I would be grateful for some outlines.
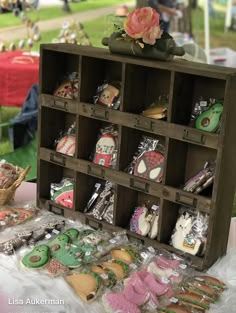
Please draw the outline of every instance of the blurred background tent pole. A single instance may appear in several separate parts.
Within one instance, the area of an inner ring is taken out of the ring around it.
[[[210,0],[204,0],[204,4],[203,2],[204,8],[204,24],[205,42],[205,50],[207,61],[208,65],[209,64],[210,58],[210,31],[209,14],[209,1],[212,1]]]
[[[227,32],[231,26],[232,12],[232,0],[227,0],[227,8],[225,22],[225,32]]]

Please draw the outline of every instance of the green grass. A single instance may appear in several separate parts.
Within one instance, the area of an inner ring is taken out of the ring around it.
[[[84,11],[88,11],[110,6],[123,4],[127,3],[127,0],[88,0],[83,2],[77,3],[69,3],[72,13],[76,13]],[[36,20],[38,17],[40,21],[47,20],[55,18],[70,16],[70,13],[66,13],[62,11],[62,3],[61,6],[45,7],[41,8],[37,11],[27,12],[27,16],[33,20]],[[1,17],[0,22],[0,28],[8,27],[13,26],[22,25],[21,20],[17,17],[15,17],[11,12],[6,14],[0,14]]]
[[[2,133],[2,137],[0,140],[0,155],[2,155],[12,152],[12,147],[11,143],[8,138],[8,131],[7,127],[2,127],[4,128],[1,128]],[[17,115],[20,109],[18,108],[4,107],[0,107],[0,111],[2,123],[9,121],[9,119],[10,119]]]
[[[104,36],[109,36],[113,30],[112,17],[112,15],[108,15],[110,16],[101,17],[97,19],[83,23],[84,27],[85,30],[88,35],[93,46],[98,47],[102,47],[101,40]],[[45,32],[42,32],[42,37],[41,41],[34,44],[33,50],[38,51],[39,49],[40,44],[44,43],[48,43],[52,42],[52,39],[56,38],[59,34],[60,30],[58,29],[56,30],[49,31]],[[93,30],[96,29],[96,32]]]
[[[230,31],[225,33],[224,30],[225,17],[224,13],[220,12],[217,11],[216,17],[211,17],[210,20],[210,47],[212,48],[223,47],[228,47],[234,50],[236,50],[236,37],[235,32],[230,32]],[[193,32],[195,40],[201,47],[204,47],[204,18],[202,9],[192,10],[192,20]]]

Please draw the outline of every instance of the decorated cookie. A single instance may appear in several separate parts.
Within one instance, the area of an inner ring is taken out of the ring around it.
[[[95,104],[100,104],[110,108],[118,109],[120,100],[119,98],[120,94],[120,90],[121,86],[120,82],[116,81],[118,82],[105,83],[101,86],[98,87],[98,94],[95,98]]]
[[[5,253],[3,254],[9,255],[13,254],[15,250],[19,249],[22,246],[27,243],[30,238],[31,238],[33,233],[32,231],[26,232],[28,231],[23,231],[25,232],[19,233],[17,234],[16,238],[12,239],[2,243],[0,243],[0,253]]]
[[[52,200],[61,205],[67,208],[72,209],[74,204],[74,183],[73,179],[67,178],[63,178],[61,182],[59,183],[51,183],[50,195]]]
[[[130,247],[119,247],[117,248],[112,250],[111,253],[112,258],[118,260],[122,261],[126,264],[128,265],[136,261],[139,257],[138,253],[133,249]]]
[[[208,285],[221,290],[222,291],[226,288],[226,284],[220,280],[216,278],[209,275],[203,275],[199,276],[195,276],[195,279],[201,282],[203,281],[208,284]]]
[[[140,207],[142,206],[136,208],[130,220],[130,230],[140,235],[145,236],[149,233],[151,229],[151,225],[152,215],[148,213],[148,209],[144,206]]]
[[[199,293],[201,295],[205,296],[205,295],[210,299],[209,302],[216,302],[219,298],[219,293],[212,287],[206,284],[204,281],[202,282],[195,280],[196,281],[191,281],[191,283],[189,283],[193,289]]]
[[[50,258],[50,250],[48,246],[46,245],[39,245],[36,247],[29,253],[23,257],[22,262],[23,265],[29,268],[41,268],[45,266],[48,262]]]
[[[79,86],[78,80],[73,81],[67,80],[69,81],[64,82],[55,90],[54,95],[55,96],[67,99],[71,99],[78,98],[78,84]]]
[[[33,231],[33,233],[31,237],[28,241],[27,244],[30,245],[35,245],[36,243],[37,242],[46,238],[49,238],[47,237],[50,233],[50,236],[53,236],[53,234],[57,235],[63,228],[65,225],[65,221],[60,221],[62,222],[53,222],[40,225],[40,228]]]
[[[75,268],[80,267],[83,261],[83,256],[84,254],[80,247],[78,247],[73,244],[67,244],[60,249],[54,252],[54,258],[58,261],[63,265],[69,268]]]
[[[148,151],[146,152],[145,152],[136,160],[134,168],[134,175],[137,176],[147,179],[149,179],[159,183],[160,182],[162,181],[164,164],[164,157],[160,152],[156,151]]]
[[[73,156],[75,153],[75,136],[71,135],[67,135],[63,137],[59,140],[59,141],[56,147],[56,151],[60,153],[65,154],[71,156]]]
[[[190,313],[192,312],[185,307],[177,304],[171,304],[167,306],[159,311],[157,312],[162,313]]]
[[[54,258],[53,258],[48,262],[47,266],[47,270],[50,275],[55,276],[62,275],[68,272],[69,270],[70,269],[59,262],[59,261]]]
[[[201,245],[201,241],[197,236],[193,236],[191,232],[193,227],[193,222],[194,220],[192,214],[191,216],[188,212],[184,212],[186,213],[181,214],[176,223],[175,229],[172,236],[171,241],[172,239],[172,245],[176,248],[183,251],[193,255],[197,254],[199,250]]]
[[[99,275],[93,272],[89,271],[90,272],[78,273],[74,273],[71,275],[66,276],[66,280],[76,293],[84,302],[89,303],[93,302],[96,298],[97,297],[102,286],[102,280]]]
[[[103,262],[101,264],[103,267],[108,269],[112,271],[115,275],[118,280],[123,279],[126,275],[128,272],[128,265],[123,262],[119,260],[114,260],[114,259],[109,261]]]
[[[53,256],[60,250],[65,248],[66,245],[69,244],[70,240],[70,237],[64,233],[57,236],[57,237],[47,243],[47,245],[50,249],[52,257]]]
[[[103,282],[104,285],[109,288],[113,287],[116,284],[117,280],[115,274],[110,270],[106,268],[104,268],[100,265],[92,265],[90,269],[92,271],[99,275],[102,278]]]
[[[188,292],[183,292],[175,295],[175,297],[179,300],[180,304],[187,305],[194,308],[195,309],[200,312],[205,313],[206,310],[209,310],[209,302],[207,302],[204,298],[204,296],[201,296],[194,293]]]
[[[112,134],[106,133],[100,137],[96,145],[96,150],[93,161],[96,164],[101,165],[106,167],[110,167],[112,161],[113,155],[116,149],[116,140],[114,136]]]
[[[0,211],[0,228],[6,226],[12,226],[20,224],[33,217],[34,213],[33,211],[27,210],[23,208],[15,208],[11,209],[8,209]]]
[[[78,238],[80,232],[78,232],[80,231],[74,228],[69,228],[71,229],[67,229],[63,234],[69,236],[72,243],[73,242]]]
[[[106,310],[106,312],[111,312],[134,313],[141,313],[141,312],[137,305],[127,300],[125,296],[121,293],[107,292],[103,297],[103,303]]]

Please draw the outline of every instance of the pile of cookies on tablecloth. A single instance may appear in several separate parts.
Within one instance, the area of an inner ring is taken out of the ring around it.
[[[72,222],[45,210],[39,211],[33,206],[28,204],[22,207],[2,208],[0,212],[0,219],[6,223],[1,233],[1,238],[9,238],[0,242],[0,253],[7,255],[15,254],[22,270],[37,270],[38,274],[45,273],[54,277],[62,276],[74,292],[86,303],[97,301],[102,302],[107,312],[151,312],[184,313],[207,312],[212,303],[217,303],[226,287],[224,283],[218,279],[208,275],[194,271],[188,261],[164,250],[156,250],[152,247],[145,247],[139,243],[129,241],[125,231],[117,232],[110,232],[103,230],[95,230],[78,222]]]

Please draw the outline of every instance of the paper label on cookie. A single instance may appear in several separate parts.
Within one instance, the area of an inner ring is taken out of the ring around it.
[[[167,278],[165,277],[162,277],[161,280],[162,283],[167,284],[171,281]]]
[[[103,251],[103,247],[99,245],[98,247],[97,245],[97,249],[100,253],[101,252]]]
[[[155,309],[153,310],[157,309],[157,305],[151,300],[147,303],[147,306],[151,309],[149,310]]]
[[[99,276],[103,279],[108,279],[108,275],[104,273]]]
[[[178,303],[178,299],[174,297],[172,297],[168,300],[173,303]]]
[[[199,277],[195,277],[195,280],[197,280],[201,282],[203,282],[205,280]]]
[[[159,207],[158,205],[152,205],[151,210],[156,211],[160,208]]]
[[[52,232],[58,235],[60,232],[61,231],[56,230],[58,229],[53,229]]]
[[[149,256],[148,255],[146,252],[142,252],[141,255],[142,258],[145,259]]]
[[[135,269],[133,270],[137,269],[137,265],[134,263],[132,263],[128,266],[130,266],[130,268]]]
[[[183,245],[183,246],[191,249],[194,250],[196,243],[195,239],[189,236],[187,236],[184,238]]]
[[[151,246],[150,245],[147,249],[152,253],[155,253],[155,249]]]
[[[207,101],[201,100],[200,103],[201,108],[202,107],[206,107],[207,105]]]
[[[176,277],[179,277],[180,274],[177,272],[173,270],[172,271],[172,275]]]

